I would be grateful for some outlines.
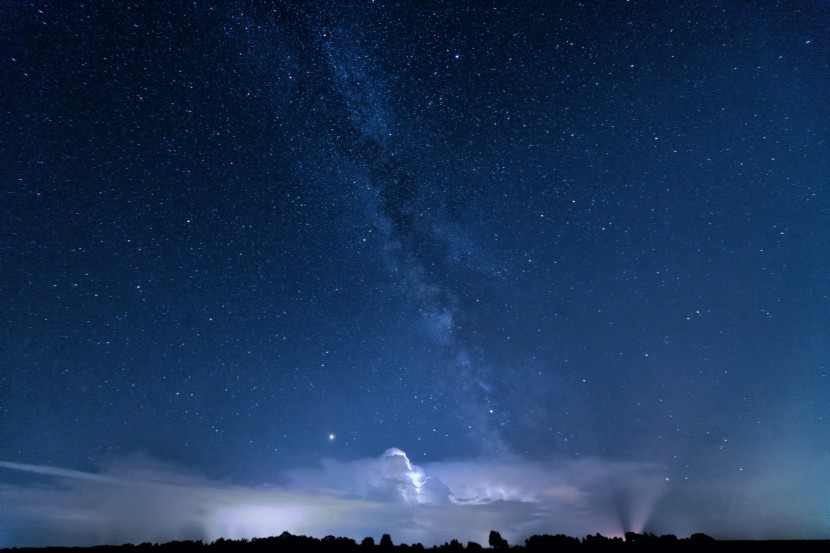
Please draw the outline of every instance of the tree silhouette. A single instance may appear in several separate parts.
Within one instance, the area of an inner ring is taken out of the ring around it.
[[[502,537],[498,531],[491,530],[489,534],[488,543],[493,548],[502,549],[508,547],[508,542],[504,539]]]
[[[534,535],[525,540],[525,546],[528,551],[567,551],[580,548],[581,542],[576,538],[560,534],[556,535]]]

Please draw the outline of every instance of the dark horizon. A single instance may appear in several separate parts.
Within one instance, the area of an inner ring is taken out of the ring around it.
[[[278,536],[274,536],[235,540],[218,539],[208,543],[197,540],[181,540],[164,543],[123,544],[119,545],[106,544],[84,547],[73,547],[73,551],[91,550],[100,553],[107,551],[202,551],[206,550],[223,551],[230,550],[273,551],[388,551],[395,550],[416,552],[423,551],[481,551],[485,549],[497,551],[599,551],[617,551],[623,548],[630,551],[675,550],[689,550],[726,551],[732,548],[759,545],[766,547],[786,547],[788,551],[818,551],[830,544],[830,540],[718,540],[701,532],[684,537],[679,537],[672,534],[661,535],[627,532],[624,537],[607,537],[598,533],[580,538],[561,534],[546,534],[530,536],[520,544],[511,544],[504,539],[498,531],[490,530],[486,544],[470,541],[465,544],[456,539],[426,547],[420,543],[396,543],[389,533],[381,535],[377,542],[370,535],[361,540],[340,536],[328,535],[318,538],[284,532]],[[0,550],[27,552],[64,550],[68,548],[60,547],[25,547]]]

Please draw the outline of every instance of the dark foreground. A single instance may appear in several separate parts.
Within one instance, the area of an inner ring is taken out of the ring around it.
[[[662,535],[626,533],[625,538],[608,538],[599,534],[580,539],[562,535],[535,535],[527,539],[523,545],[510,545],[496,532],[491,532],[488,547],[471,541],[465,545],[457,540],[431,547],[425,547],[420,544],[394,544],[387,533],[377,545],[370,536],[359,543],[349,538],[330,536],[320,539],[304,536],[296,536],[286,532],[277,537],[231,540],[220,539],[211,543],[199,541],[176,541],[160,544],[143,543],[139,545],[128,544],[117,546],[109,545],[85,547],[7,548],[0,551],[23,553],[45,552],[56,553],[170,553],[188,552],[207,553],[225,553],[241,551],[245,553],[274,553],[302,551],[333,553],[419,553],[427,551],[438,552],[477,552],[486,550],[516,553],[525,551],[551,553],[589,551],[727,551],[731,552],[780,551],[820,551],[824,553],[830,551],[830,540],[784,540],[750,541],[717,540],[704,534],[694,534],[687,538],[678,538],[673,535]]]

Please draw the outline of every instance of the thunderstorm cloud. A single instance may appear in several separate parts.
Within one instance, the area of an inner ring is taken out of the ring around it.
[[[655,464],[591,459],[532,462],[511,457],[495,461],[471,460],[414,465],[401,449],[391,448],[378,457],[345,462],[329,460],[315,466],[278,474],[279,485],[244,486],[211,480],[141,455],[113,460],[95,473],[45,466],[0,462],[0,504],[16,506],[4,519],[1,545],[12,543],[36,546],[136,543],[189,539],[211,541],[221,537],[234,539],[274,536],[285,532],[321,537],[331,534],[356,538],[391,533],[396,541],[432,545],[455,538],[485,543],[490,529],[497,529],[514,544],[533,534],[547,533],[620,535],[626,531],[660,530],[653,521],[661,519],[668,524],[663,530],[697,531],[703,521],[710,532],[742,531],[754,526],[750,516],[742,525],[718,525],[722,509],[704,484],[693,492],[670,486]],[[755,515],[771,522],[792,509],[786,502],[778,504],[758,486],[762,478],[752,478],[738,492],[752,494]],[[723,483],[710,482],[709,488],[723,489]]]

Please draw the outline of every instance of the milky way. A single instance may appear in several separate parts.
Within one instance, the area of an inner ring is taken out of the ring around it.
[[[0,506],[0,546],[251,536],[288,531],[361,537],[386,533],[427,544],[456,537],[484,542],[491,528],[518,542],[532,533],[706,532],[719,537],[830,537],[830,400],[830,197],[829,14],[820,3],[642,2],[503,5],[473,1],[425,7],[418,3],[355,2],[332,5],[173,2],[163,6],[38,3],[0,7],[0,267]],[[118,505],[124,489],[142,490],[134,506]],[[79,512],[89,524],[65,527],[67,514]]]

